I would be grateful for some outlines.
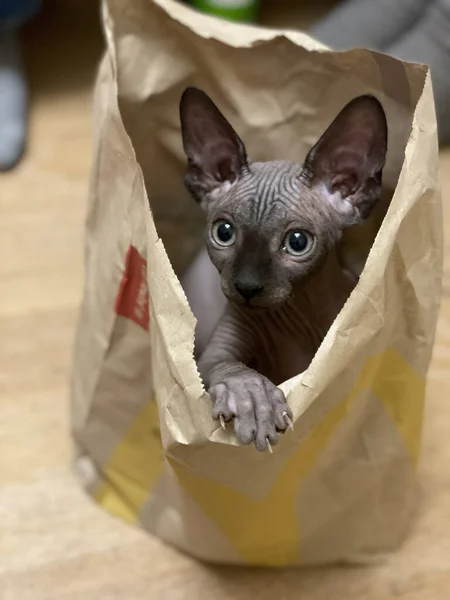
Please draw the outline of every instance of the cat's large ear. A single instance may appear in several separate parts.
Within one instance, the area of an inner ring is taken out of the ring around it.
[[[188,160],[188,168],[185,178],[186,186],[193,196],[201,203],[207,195],[224,184],[233,183],[247,166],[246,150],[243,143],[232,127],[209,97],[202,91],[196,88],[190,87],[185,90],[182,96],[180,104],[180,115],[184,150]]]
[[[356,98],[345,106],[308,154],[304,164],[303,175],[310,185],[321,185],[325,195],[342,217],[344,226],[353,225],[367,218],[379,199],[381,192],[382,171],[384,166],[387,148],[387,123],[385,113],[379,101],[372,96],[365,95]]]

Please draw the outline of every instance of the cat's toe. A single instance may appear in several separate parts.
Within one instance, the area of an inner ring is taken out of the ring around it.
[[[246,445],[251,444],[255,439],[257,427],[256,425],[256,421],[253,414],[250,414],[243,418],[239,418],[235,419],[235,425],[234,427],[236,436],[239,442]]]
[[[257,426],[257,431],[255,441],[255,445],[258,450],[263,451],[271,450],[271,446],[277,444],[279,437],[277,430],[271,401],[268,392],[267,394],[262,395],[255,404],[255,410]]]
[[[276,429],[280,432],[284,433],[287,428],[293,429],[293,417],[292,412],[287,403],[284,394],[279,388],[275,388],[271,394],[271,400]]]
[[[271,451],[272,447],[278,443],[279,439],[279,435],[276,430],[275,425],[271,422],[266,422],[262,424],[258,424],[257,432],[255,439],[255,446],[257,450],[263,452],[267,451]]]
[[[213,406],[212,415],[215,420],[218,420],[223,428],[225,423],[232,420],[234,418],[234,414],[229,405],[229,391],[225,383],[219,383],[209,389],[209,393],[213,402]]]

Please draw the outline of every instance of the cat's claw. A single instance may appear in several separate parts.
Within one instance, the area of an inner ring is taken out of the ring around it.
[[[222,430],[226,431],[226,424],[224,416],[221,412],[219,415],[219,419],[220,425],[222,429]]]
[[[235,371],[223,374],[223,379],[208,388],[213,404],[212,417],[220,422],[220,426],[225,430],[226,422],[234,421],[234,431],[238,440],[242,444],[254,444],[258,451],[272,453],[273,447],[279,441],[279,435],[285,432],[287,428],[293,426],[292,415],[283,392],[264,376],[246,367],[242,367]]]
[[[286,423],[292,432],[294,429],[294,425],[293,421],[290,417],[287,412],[284,412],[283,414],[283,418]]]

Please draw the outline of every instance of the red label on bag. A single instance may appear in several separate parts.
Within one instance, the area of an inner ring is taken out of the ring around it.
[[[147,265],[146,260],[142,257],[134,246],[130,245],[126,256],[125,271],[121,281],[118,294],[116,299],[115,310],[117,314],[130,319],[137,324],[146,330],[149,330],[149,301],[147,281]]]

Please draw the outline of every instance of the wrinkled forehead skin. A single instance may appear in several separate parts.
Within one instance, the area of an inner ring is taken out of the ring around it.
[[[262,163],[254,163],[232,184],[217,190],[213,196],[207,211],[210,220],[227,216],[235,223],[250,240],[256,243],[258,238],[272,236],[276,237],[291,225],[307,230],[314,234],[321,233],[332,224],[332,212],[328,202],[321,200],[320,190],[311,188],[302,177],[302,166],[294,163],[279,161]]]

